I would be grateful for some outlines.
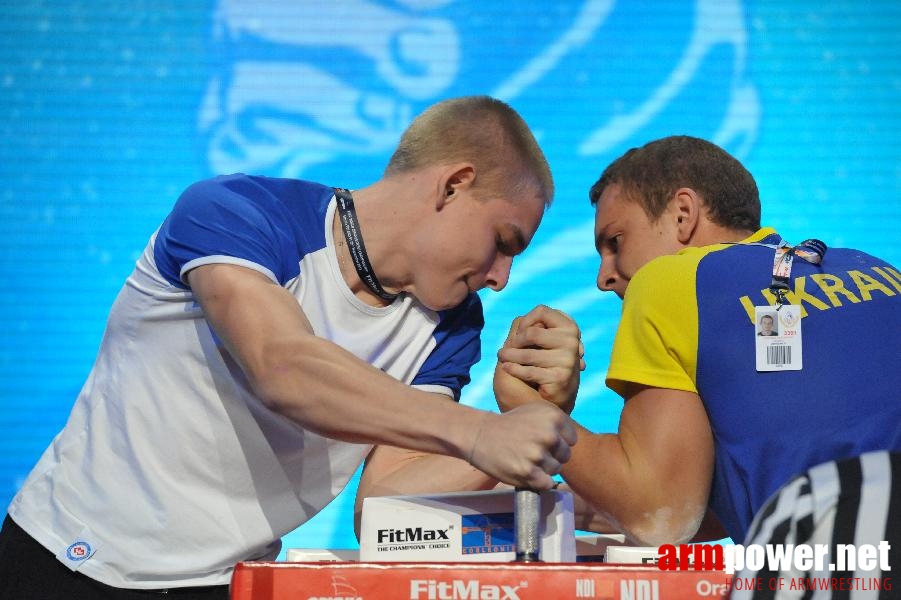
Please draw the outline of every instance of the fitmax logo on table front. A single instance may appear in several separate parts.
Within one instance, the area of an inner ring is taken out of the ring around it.
[[[410,581],[410,600],[521,600],[518,591],[522,588],[527,586],[527,582],[521,582],[519,586],[484,584],[477,580],[461,580],[455,579],[450,581],[430,580],[419,580],[415,579]]]

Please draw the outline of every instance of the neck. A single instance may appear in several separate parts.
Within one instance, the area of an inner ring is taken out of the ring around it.
[[[688,245],[695,246],[703,246],[721,243],[732,243],[739,242],[751,236],[756,231],[748,230],[741,230],[724,227],[713,223],[710,221],[704,221],[701,226],[696,230],[696,234]]]

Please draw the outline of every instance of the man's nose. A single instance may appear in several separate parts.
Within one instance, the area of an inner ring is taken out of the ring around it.
[[[486,286],[495,291],[499,291],[506,287],[509,279],[509,275],[512,267],[513,257],[501,254],[499,254],[495,260],[493,265],[487,276]]]
[[[599,290],[604,291],[616,291],[616,285],[619,280],[619,278],[615,270],[612,265],[613,261],[602,261],[599,270],[596,283]]]

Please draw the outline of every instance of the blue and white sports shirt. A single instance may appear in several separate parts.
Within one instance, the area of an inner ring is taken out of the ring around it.
[[[257,270],[294,294],[315,331],[400,381],[457,399],[480,355],[481,303],[474,293],[457,308],[435,313],[407,294],[383,308],[368,306],[351,293],[340,273],[331,234],[335,205],[332,188],[305,181],[235,175],[203,181],[188,187],[152,239],[113,305],[99,354],[63,431],[56,437],[10,506],[12,519],[70,567],[107,584],[120,587],[155,588],[227,584],[235,562],[277,557],[280,537],[310,519],[342,490],[371,447],[326,439],[265,408],[251,392],[244,375],[217,340],[185,282],[187,270],[208,263],[235,264]],[[65,552],[75,542],[92,549],[89,558],[72,561]]]

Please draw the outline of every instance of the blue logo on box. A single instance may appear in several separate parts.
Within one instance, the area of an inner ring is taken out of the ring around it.
[[[462,543],[462,554],[502,553],[515,551],[515,534],[513,512],[506,513],[461,515]]]

